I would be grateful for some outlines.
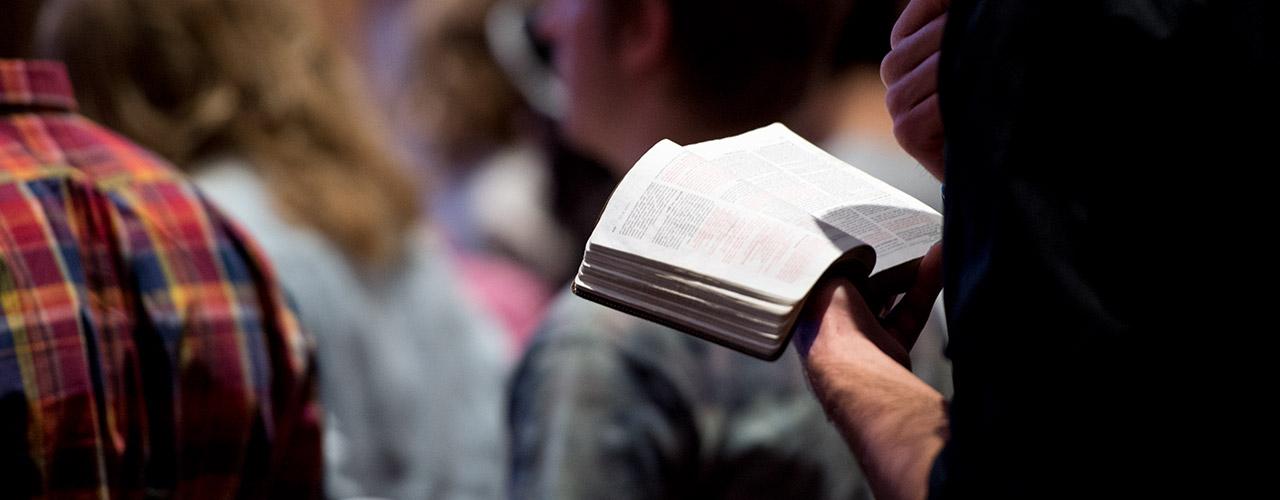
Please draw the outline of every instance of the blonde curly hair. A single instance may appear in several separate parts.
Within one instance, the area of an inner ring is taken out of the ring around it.
[[[40,24],[42,50],[67,63],[84,113],[155,151],[183,169],[206,156],[228,152],[245,156],[261,175],[288,220],[317,229],[358,263],[374,265],[396,259],[419,216],[419,186],[388,149],[387,135],[345,53],[335,46],[314,0],[62,0],[47,7]]]

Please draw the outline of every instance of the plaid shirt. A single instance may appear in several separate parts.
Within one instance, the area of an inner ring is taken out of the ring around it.
[[[0,61],[0,497],[115,498],[165,497],[200,498],[317,496],[321,485],[319,436],[311,342],[303,335],[267,267],[250,242],[173,170],[157,158],[74,113],[75,103],[63,68],[55,62]]]

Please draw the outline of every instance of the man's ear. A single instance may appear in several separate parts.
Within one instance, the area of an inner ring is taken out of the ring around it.
[[[629,14],[620,24],[622,31],[619,35],[619,64],[630,75],[652,73],[668,63],[671,46],[672,27],[669,0],[627,0],[636,2]]]

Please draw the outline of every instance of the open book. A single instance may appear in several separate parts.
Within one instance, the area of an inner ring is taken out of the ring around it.
[[[829,155],[778,123],[737,136],[683,147],[665,139],[653,147],[636,163],[613,193],[587,245],[572,291],[577,295],[763,359],[776,359],[784,350],[803,303],[823,274],[839,264],[841,272],[865,276],[891,272],[923,256],[940,237],[942,216],[923,203]]]

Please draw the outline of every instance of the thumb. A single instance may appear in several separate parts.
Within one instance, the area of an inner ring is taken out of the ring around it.
[[[886,336],[875,314],[870,310],[858,289],[846,279],[835,279],[823,286],[805,307],[797,324],[794,341],[802,356],[808,356],[817,349],[833,348],[843,349],[847,343],[861,339],[868,339],[888,352],[878,339]]]

